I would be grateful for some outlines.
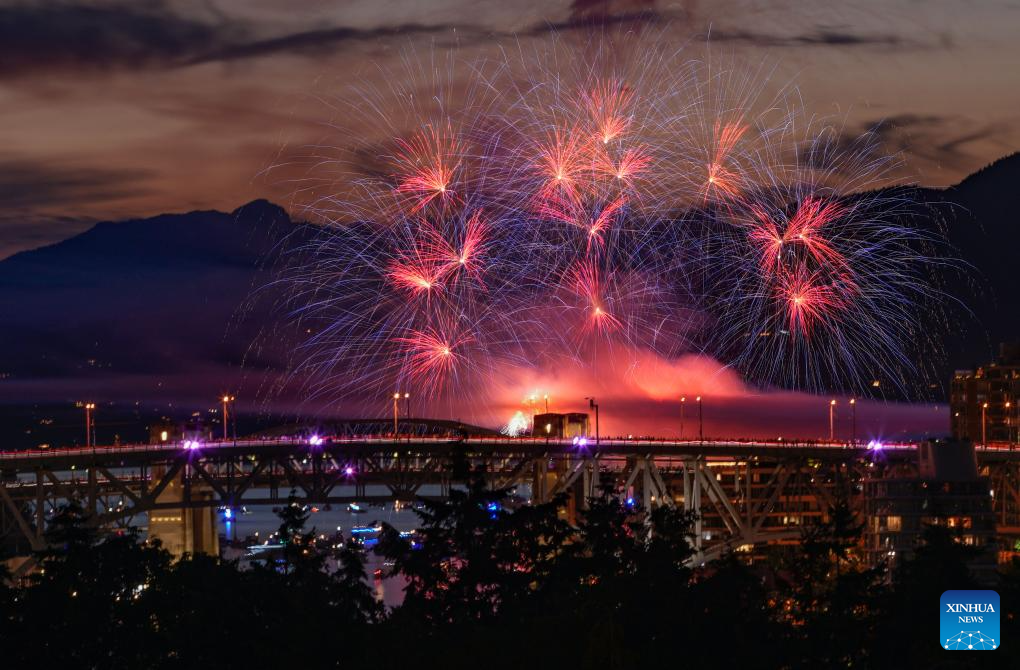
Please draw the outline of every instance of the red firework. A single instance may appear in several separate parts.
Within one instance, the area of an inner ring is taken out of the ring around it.
[[[841,301],[837,292],[824,283],[819,273],[811,273],[801,265],[796,270],[784,275],[779,286],[779,299],[785,303],[788,318],[789,330],[808,337],[817,323],[826,319],[832,311],[839,308]]]
[[[813,261],[837,272],[846,273],[846,258],[824,237],[823,228],[836,221],[843,213],[843,207],[837,202],[825,202],[820,198],[808,197],[800,205],[795,213],[785,224],[779,223],[760,205],[751,205],[751,212],[755,222],[749,233],[749,239],[758,247],[762,270],[771,275],[779,271],[783,260],[782,253],[785,247],[804,249]]]
[[[605,245],[603,235],[611,226],[617,214],[623,207],[626,203],[626,198],[621,195],[607,205],[591,222],[588,232],[589,237],[588,244],[589,253],[594,242],[599,248]]]
[[[440,272],[433,262],[417,257],[412,257],[395,261],[391,264],[387,274],[388,279],[397,287],[416,296],[429,296],[433,290],[440,288]]]
[[[715,153],[712,160],[707,167],[707,179],[704,188],[704,193],[706,200],[713,191],[726,197],[734,197],[740,193],[739,175],[725,165],[731,152],[747,128],[738,122],[723,124],[717,120],[715,127],[716,144]]]
[[[600,270],[592,260],[588,259],[580,262],[568,273],[568,280],[573,291],[586,301],[588,313],[585,328],[606,336],[619,328],[623,324],[609,310],[606,304],[603,281]]]
[[[815,197],[807,197],[800,205],[795,215],[791,218],[787,227],[786,236],[787,241],[804,246],[816,262],[839,266],[845,264],[845,259],[828,241],[823,234],[823,228],[836,221],[843,213],[843,208],[838,202],[828,201]]]
[[[459,248],[447,240],[444,235],[433,227],[428,227],[426,233],[429,240],[427,257],[431,263],[438,267],[437,278],[443,278],[449,276],[456,277],[466,272],[481,280],[481,272],[488,230],[481,210],[477,210],[468,218]]]
[[[402,169],[397,178],[396,192],[410,198],[411,213],[417,213],[434,201],[445,203],[456,198],[451,186],[454,174],[460,164],[453,157],[460,155],[460,148],[453,132],[448,127],[445,132],[440,132],[430,125],[427,130],[418,132],[410,140],[396,139],[400,149],[397,153],[396,158],[398,165]]]
[[[542,201],[539,205],[538,211],[539,215],[577,227],[587,233],[587,250],[590,254],[593,245],[599,248],[604,247],[604,234],[611,228],[616,216],[628,201],[625,196],[621,195],[614,199],[593,217],[589,216],[587,208],[580,204],[560,198],[552,198]]]
[[[651,165],[652,159],[642,148],[631,148],[626,150],[621,158],[616,162],[604,151],[601,159],[598,164],[599,171],[608,176],[629,185],[631,181],[646,170]]]
[[[588,107],[595,124],[596,141],[605,145],[624,134],[629,126],[631,119],[627,112],[633,97],[633,91],[628,87],[618,82],[602,82],[593,87],[587,98]]]
[[[547,199],[565,197],[575,201],[579,199],[577,180],[584,168],[584,156],[575,134],[563,132],[557,128],[547,142],[539,147],[539,164],[545,181],[540,193],[540,204]]]
[[[458,351],[468,340],[450,336],[430,327],[428,330],[412,330],[408,336],[395,339],[401,344],[408,356],[408,371],[411,379],[419,379],[435,387],[441,386],[449,375],[455,371],[461,355]]]

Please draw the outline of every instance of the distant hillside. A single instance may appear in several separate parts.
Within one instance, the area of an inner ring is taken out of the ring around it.
[[[93,387],[121,375],[171,375],[239,364],[259,328],[255,319],[239,319],[239,305],[267,279],[264,268],[298,228],[283,209],[265,201],[254,201],[230,213],[207,211],[162,215],[146,219],[100,223],[84,233],[54,245],[16,254],[0,263],[0,350],[4,351],[0,372],[4,381],[55,378],[88,380]]]
[[[983,168],[957,185],[944,190],[924,189],[924,196],[931,202],[938,202],[948,230],[948,237],[957,257],[969,265],[970,283],[964,282],[957,277],[954,285],[946,288],[973,312],[972,317],[951,324],[947,346],[947,377],[953,369],[987,363],[997,352],[1000,341],[1020,340],[1020,153],[1014,153]]]

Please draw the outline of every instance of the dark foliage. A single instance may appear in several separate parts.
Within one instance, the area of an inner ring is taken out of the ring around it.
[[[25,584],[0,586],[0,643],[6,667],[121,668],[409,668],[635,668],[657,667],[830,668],[972,667],[977,661],[1015,668],[1020,644],[1007,644],[992,654],[948,655],[934,644],[934,604],[944,590],[976,586],[966,566],[973,553],[942,526],[930,527],[914,557],[890,571],[864,568],[853,556],[863,528],[844,501],[836,501],[825,523],[812,527],[791,559],[774,567],[750,565],[733,553],[706,565],[692,565],[694,518],[680,510],[664,507],[647,512],[625,503],[607,486],[568,521],[566,499],[510,510],[508,491],[488,489],[484,476],[460,461],[455,473],[462,482],[445,501],[424,501],[415,543],[386,526],[377,550],[408,583],[403,605],[384,613],[365,578],[364,557],[354,544],[329,555],[315,543],[306,512],[293,495],[279,512],[281,548],[273,557],[249,567],[201,554],[174,561],[157,543],[145,543],[133,532],[98,536],[77,504],[69,504],[51,521],[50,548],[36,556],[41,566]],[[1002,575],[1003,639],[1020,640],[1014,604],[1020,597],[1020,563]]]

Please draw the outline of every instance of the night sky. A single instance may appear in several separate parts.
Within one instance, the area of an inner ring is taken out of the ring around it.
[[[136,2],[0,2],[0,258],[72,238],[101,222],[207,209],[227,212],[260,197],[285,207],[296,221],[315,217],[306,207],[317,194],[304,188],[310,145],[355,151],[330,124],[336,120],[336,103],[356,85],[385,90],[388,77],[443,53],[463,64],[499,60],[503,50],[535,53],[555,41],[582,54],[594,35],[640,52],[647,43],[757,74],[762,100],[782,94],[850,137],[873,131],[887,153],[901,157],[893,182],[947,187],[1020,147],[1020,3],[880,0],[869,2],[634,2],[463,0],[294,0],[196,0]],[[29,399],[65,405],[87,397],[166,408],[236,391],[256,356],[247,348],[271,323],[235,324],[261,250],[236,247],[232,219],[199,216],[206,238],[182,238],[187,222],[172,220],[148,231],[106,228],[47,254],[35,291],[36,257],[6,262],[0,281],[0,346],[19,353],[0,367],[0,404]],[[562,397],[581,398],[594,384],[618,394],[616,409],[603,415],[608,432],[675,433],[675,399],[681,392],[713,394],[712,431],[747,434],[814,436],[826,430],[828,398],[749,388],[735,373],[703,358],[655,363],[640,373],[593,380],[580,372],[555,379],[512,378],[496,392],[500,399],[484,417],[448,407],[449,415],[491,424],[518,409],[522,393],[541,388]],[[861,436],[932,434],[945,429],[945,405],[891,405],[861,403]],[[117,260],[103,266],[102,254],[141,239],[163,251],[159,267],[140,257],[137,270]],[[349,130],[360,146],[386,142],[402,130],[379,123]],[[271,408],[261,381],[241,392],[247,410]],[[194,318],[196,301],[223,320],[211,327]],[[67,291],[60,286],[64,265],[80,279]],[[385,413],[386,400],[373,399],[366,406]],[[267,370],[286,367],[264,355]],[[153,306],[156,294],[173,298]]]
[[[828,3],[778,2],[507,2],[503,0],[309,0],[302,2],[197,0],[176,2],[6,2],[0,10],[0,257],[69,237],[96,221],[206,208],[228,211],[255,197],[265,197],[299,211],[302,203],[285,168],[291,151],[322,139],[329,114],[322,101],[379,68],[398,67],[401,54],[453,49],[466,59],[493,57],[500,49],[558,38],[579,39],[587,31],[630,31],[701,53],[708,35],[715,55],[769,67],[771,87],[796,87],[810,113],[843,119],[848,132],[856,133],[879,125],[888,150],[905,152],[901,180],[942,187],[1019,147],[1020,74],[1016,28],[1020,23],[1020,5],[1011,2],[891,1]]]

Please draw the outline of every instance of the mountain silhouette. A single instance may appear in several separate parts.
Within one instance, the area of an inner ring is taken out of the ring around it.
[[[972,318],[964,322],[965,332],[953,334],[947,343],[950,362],[954,367],[971,367],[987,363],[997,351],[999,343],[1020,340],[1020,284],[1016,253],[1020,246],[1020,154],[1014,153],[991,164],[966,178],[957,185],[928,195],[939,199],[953,209],[947,219],[949,240],[957,256],[970,265],[971,287],[958,286],[959,293],[955,294],[973,313]]]
[[[0,369],[0,394],[15,382],[82,379],[84,385],[101,386],[116,377],[174,375],[239,365],[259,327],[254,320],[239,318],[238,310],[252,291],[265,283],[274,258],[300,229],[281,207],[260,199],[228,213],[205,211],[162,215],[144,219],[100,223],[80,235],[49,246],[16,254],[0,263],[0,346],[5,353]],[[51,388],[42,396],[63,396],[60,388]],[[19,399],[26,389],[17,384]],[[196,378],[196,394],[202,381]]]

